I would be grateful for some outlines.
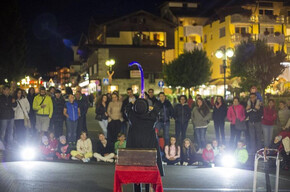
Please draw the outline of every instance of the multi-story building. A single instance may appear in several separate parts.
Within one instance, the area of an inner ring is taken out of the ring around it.
[[[175,57],[177,57],[185,51],[192,51],[197,48],[198,49],[203,49],[202,39],[203,33],[203,26],[207,22],[208,18],[207,13],[203,10],[201,10],[198,3],[193,1],[187,1],[183,0],[183,1],[174,0],[172,1],[168,1],[164,2],[161,6],[161,17],[172,22],[176,24],[174,36],[175,40]]]
[[[85,64],[90,78],[90,83],[99,83],[108,78],[108,68],[105,64],[107,60],[114,59],[116,64],[112,67],[114,72],[112,86],[102,86],[104,92],[110,92],[114,90],[118,90],[122,93],[125,93],[127,88],[132,87],[136,93],[140,87],[140,73],[136,67],[129,68],[128,64],[134,61],[140,62],[144,70],[146,88],[153,87],[151,88],[159,89],[157,84],[162,75],[162,65],[174,59],[174,36],[175,24],[170,22],[152,14],[144,11],[138,11],[122,17],[97,24],[94,20],[90,23],[88,41],[81,45],[80,44],[79,53],[88,55],[87,60]]]

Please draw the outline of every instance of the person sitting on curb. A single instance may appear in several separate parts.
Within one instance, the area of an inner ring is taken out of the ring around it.
[[[108,142],[103,133],[100,133],[99,136],[99,141],[97,143],[97,152],[93,154],[95,158],[96,158],[98,162],[101,161],[113,163],[114,161],[114,156],[115,156],[114,152],[114,148],[112,143]]]

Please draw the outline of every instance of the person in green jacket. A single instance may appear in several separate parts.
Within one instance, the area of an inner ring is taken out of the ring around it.
[[[125,134],[121,133],[119,133],[118,136],[118,141],[116,141],[114,146],[115,152],[115,154],[117,154],[117,150],[120,149],[126,148],[126,142],[125,138],[126,140]]]
[[[238,167],[242,167],[245,166],[246,163],[248,159],[248,152],[246,148],[246,146],[245,146],[243,141],[239,141],[237,144],[237,147],[234,153],[234,155],[237,161]]]
[[[34,98],[33,103],[33,110],[35,110],[36,114],[36,128],[40,134],[41,136],[46,132],[47,132],[49,127],[51,116],[52,118],[53,110],[53,103],[51,97],[46,94],[46,91],[44,87],[40,87],[40,93]]]

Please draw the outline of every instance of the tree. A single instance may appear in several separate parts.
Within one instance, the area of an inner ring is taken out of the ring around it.
[[[8,3],[7,3],[4,9],[0,11],[1,26],[0,31],[1,37],[0,35],[1,40],[0,51],[1,55],[0,66],[0,83],[4,83],[4,79],[12,80],[16,81],[20,79],[25,73],[25,67],[26,53],[27,49],[26,47],[25,32],[22,20],[20,16],[18,5],[16,0],[12,0]]]
[[[264,96],[265,89],[285,70],[285,66],[279,64],[285,60],[286,55],[282,50],[275,53],[267,44],[265,41],[258,40],[256,41],[247,41],[241,42],[241,44],[237,46],[234,57],[232,58],[231,65],[231,76],[236,77],[241,77],[241,87],[245,90],[249,90],[250,86],[254,85],[258,87],[262,90],[262,95]]]
[[[201,85],[209,81],[211,75],[211,71],[210,69],[212,64],[211,62],[206,55],[206,52],[202,50],[195,49],[194,51],[190,52],[184,52],[186,53],[180,55],[179,57],[168,64],[165,64],[163,73],[164,75],[164,80],[166,84],[176,87],[179,86],[185,87],[187,89]]]

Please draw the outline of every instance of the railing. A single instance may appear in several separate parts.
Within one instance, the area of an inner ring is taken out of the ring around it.
[[[278,34],[269,34],[267,35],[263,34],[259,34],[259,39],[264,40],[268,41],[267,42],[267,43],[271,43],[282,44],[285,42],[285,36],[282,34],[276,35]]]
[[[203,47],[202,43],[196,43],[191,42],[187,43],[184,43],[184,50],[187,51],[193,51],[195,49],[199,49],[199,50],[203,49]]]
[[[290,43],[290,35],[286,36],[285,37],[285,41],[286,43]]]
[[[202,36],[203,32],[203,27],[198,25],[199,26],[184,26],[184,36],[195,35],[197,35]]]

